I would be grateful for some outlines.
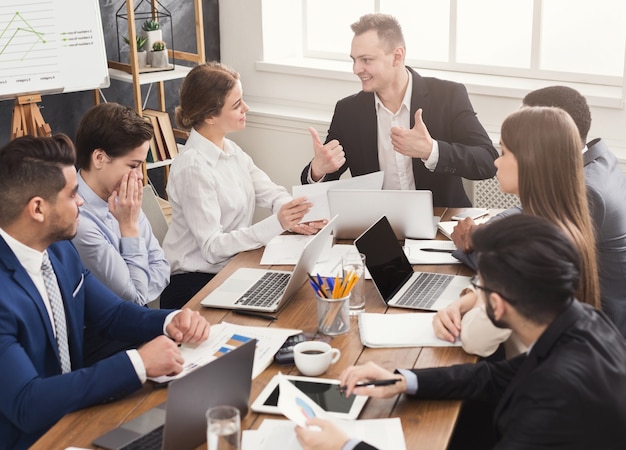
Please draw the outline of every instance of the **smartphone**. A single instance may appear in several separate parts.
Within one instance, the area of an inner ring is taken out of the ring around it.
[[[471,219],[476,219],[485,215],[488,214],[488,210],[483,208],[469,208],[451,217],[451,219],[457,221],[462,220],[468,217],[473,218]]]

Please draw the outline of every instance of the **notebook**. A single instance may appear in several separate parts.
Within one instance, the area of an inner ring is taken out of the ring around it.
[[[237,407],[244,418],[248,411],[256,340],[253,339],[181,378],[170,382],[168,388],[168,400],[96,439],[92,442],[96,446],[111,450],[142,449],[153,449],[174,450],[195,448],[206,441],[206,421],[205,414],[208,408],[224,404]]]
[[[301,253],[295,266],[293,272],[255,268],[239,268],[220,285],[201,301],[201,305],[208,307],[231,309],[242,309],[267,312],[275,312],[285,305],[308,278],[307,273],[313,271],[318,260],[325,248],[332,244],[330,237],[336,217],[334,217],[305,246]]]
[[[435,311],[440,310],[459,298],[460,291],[469,285],[470,277],[426,272],[414,272],[412,267],[393,231],[387,217],[383,216],[353,242],[360,252],[366,254],[366,264],[375,285],[382,298],[388,306],[414,309]]]
[[[387,217],[396,236],[400,240],[407,238],[420,239],[433,239],[437,231],[437,224],[440,218],[434,215],[432,195],[431,191],[425,190],[354,190],[332,189],[327,192],[330,216],[338,215],[334,230],[335,239],[354,239],[360,235],[383,215]]]

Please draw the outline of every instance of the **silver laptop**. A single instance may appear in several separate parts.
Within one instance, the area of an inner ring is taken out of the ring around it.
[[[331,217],[338,214],[338,219],[335,224],[334,235],[336,239],[354,239],[360,235],[383,215],[387,217],[396,236],[400,240],[407,238],[420,239],[434,239],[437,231],[437,225],[440,218],[434,215],[432,195],[431,191],[425,190],[354,190],[332,189],[327,192],[330,213]]]
[[[331,235],[336,217],[334,217],[305,246],[294,268],[293,272],[255,268],[239,268],[220,285],[201,301],[201,305],[208,307],[231,309],[241,309],[268,312],[275,312],[284,306],[304,283],[308,278],[307,273],[312,272],[324,250],[332,245]]]
[[[179,379],[172,380],[169,384],[167,401],[149,410],[132,420],[99,437],[92,442],[96,446],[111,450],[139,449],[146,450],[180,450],[193,449],[206,441],[206,424],[205,413],[208,408],[219,405],[231,405],[239,408],[242,419],[248,412],[256,339],[249,341]]]
[[[388,306],[422,310],[437,311],[444,308],[459,298],[460,291],[469,285],[470,277],[427,272],[414,272],[387,218],[383,216],[355,240],[354,244],[360,252],[366,255],[366,264],[375,285],[382,298]]]

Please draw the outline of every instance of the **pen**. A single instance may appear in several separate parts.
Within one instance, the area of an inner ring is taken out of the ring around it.
[[[260,318],[273,321],[279,319],[275,316],[274,316],[267,314],[252,311],[244,310],[236,310],[235,309],[234,314],[253,317]]]
[[[311,274],[307,272],[308,278],[309,276],[310,281],[315,288],[314,289],[318,292],[321,297],[323,297],[327,298],[327,297],[324,290],[323,285],[320,285]],[[322,279],[321,278],[318,273],[317,277],[320,281]]]
[[[375,380],[360,382],[355,383],[355,387],[366,387],[387,386],[392,385],[396,383],[401,381],[401,379],[385,379],[381,380]],[[339,386],[340,391],[345,391],[347,388],[347,386]]]
[[[455,250],[448,249],[432,248],[431,248],[420,248],[419,250],[427,252],[434,252],[447,253],[451,253]]]

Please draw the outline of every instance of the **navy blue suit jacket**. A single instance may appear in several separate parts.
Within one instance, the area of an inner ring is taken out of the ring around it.
[[[164,319],[171,311],[150,310],[122,300],[103,285],[84,267],[74,246],[68,241],[57,242],[47,249],[55,271],[65,307],[72,372],[62,375],[57,347],[51,323],[43,301],[31,278],[4,240],[0,237],[0,382],[2,392],[0,399],[0,448],[26,448],[67,413],[130,393],[142,386],[127,355],[122,353],[107,358],[87,368],[82,368],[83,340],[83,329],[85,325],[104,331],[117,339],[132,341],[147,341],[163,333]]]
[[[413,79],[410,113],[410,127],[414,127],[414,115],[418,108],[423,108],[422,118],[432,138],[439,143],[439,160],[434,172],[428,171],[420,159],[413,159],[413,167],[416,189],[432,191],[434,207],[466,207],[472,205],[462,186],[462,177],[475,180],[492,178],[496,171],[493,161],[499,156],[491,140],[477,118],[464,85],[454,82],[421,76],[407,67]],[[374,94],[362,91],[337,102],[326,141],[337,139],[344,149],[346,162],[337,172],[326,175],[325,181],[336,180],[348,169],[353,177],[379,171],[377,129],[377,121]],[[306,185],[310,163],[304,169],[301,175],[301,183]]]

